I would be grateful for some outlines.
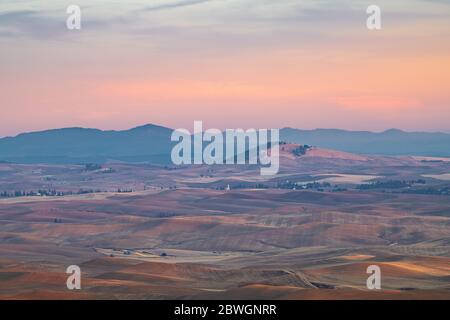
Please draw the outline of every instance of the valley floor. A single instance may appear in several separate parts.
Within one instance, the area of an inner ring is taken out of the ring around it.
[[[25,190],[16,196],[6,196],[0,199],[0,299],[323,299],[450,299],[450,197],[440,191],[450,187],[447,180],[439,180],[449,169],[448,162],[423,162],[423,159],[349,156],[332,154],[332,159],[316,150],[312,155],[298,158],[286,152],[280,176],[263,179],[257,174],[257,168],[211,167],[168,168],[145,165],[108,164],[109,170],[87,171],[81,166],[0,164],[0,191],[15,194],[14,190]],[[81,290],[69,291],[66,286],[66,267],[77,264],[82,272]],[[371,291],[366,286],[368,265],[378,265],[381,270],[381,290]],[[43,194],[44,190],[64,190],[64,194],[49,196]],[[25,195],[32,190],[40,190],[39,195]],[[75,192],[80,189],[90,189],[94,192]]]

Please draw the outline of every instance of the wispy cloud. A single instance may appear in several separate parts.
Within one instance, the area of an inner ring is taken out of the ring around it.
[[[0,37],[6,38],[25,37],[50,40],[63,35],[75,35],[76,33],[67,31],[66,23],[67,15],[65,10],[21,10],[9,11],[0,13]],[[96,30],[110,26],[112,23],[111,19],[99,17],[95,15],[88,15],[82,19],[82,26],[91,30]],[[115,23],[123,24],[125,19],[117,19]]]
[[[214,1],[212,0],[186,0],[184,1],[179,1],[164,3],[157,5],[149,6],[144,8],[143,11],[157,11],[161,10],[172,9],[182,7],[191,6],[204,3]]]
[[[4,35],[9,36],[13,35],[16,36],[28,35],[32,37],[42,38],[42,37],[46,38],[50,36],[55,35],[61,32],[65,25],[65,20],[59,20],[55,18],[46,16],[38,11],[32,10],[19,10],[6,12],[0,14],[0,30]]]

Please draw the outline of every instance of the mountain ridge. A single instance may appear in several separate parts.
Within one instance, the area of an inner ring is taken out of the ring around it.
[[[149,162],[159,164],[170,164],[170,154],[174,143],[169,139],[173,129],[149,123],[124,130],[104,130],[93,128],[71,127],[21,133],[15,136],[0,138],[0,161],[23,163],[77,163],[114,161],[137,162]],[[358,154],[374,154],[398,156],[402,155],[421,156],[439,156],[450,157],[450,134],[439,132],[409,132],[396,129],[389,129],[381,132],[361,131],[352,131],[340,129],[321,129],[305,130],[286,127],[280,130],[280,140],[297,144],[304,144]]]
[[[450,134],[439,132],[408,132],[397,129],[389,129],[381,132],[361,131],[350,131],[338,129],[325,129],[305,130],[289,128],[283,128],[280,133],[282,140],[299,144],[309,144],[325,148],[360,154],[401,155],[432,156],[450,156]]]

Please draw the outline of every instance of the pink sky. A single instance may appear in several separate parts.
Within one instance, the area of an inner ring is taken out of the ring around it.
[[[0,105],[2,109],[0,136],[11,135],[26,131],[72,126],[94,127],[104,129],[123,129],[147,123],[191,128],[194,120],[203,120],[205,126],[222,128],[257,127],[336,128],[379,131],[394,127],[406,130],[435,131],[450,131],[450,42],[445,40],[450,37],[450,5],[416,1],[417,5],[405,11],[384,1],[383,30],[373,32],[365,28],[365,6],[356,4],[350,7],[312,8],[298,5],[298,17],[292,15],[292,1],[283,0],[270,9],[263,6],[246,7],[247,15],[230,3],[209,1],[192,5],[165,8],[126,7],[131,13],[120,17],[110,16],[106,8],[85,9],[87,20],[82,30],[74,33],[59,25],[57,5],[41,8],[34,6],[23,8],[10,4],[2,13],[9,12],[9,28],[0,31]],[[137,12],[138,16],[127,22],[126,17]],[[24,21],[34,28],[23,28]],[[62,7],[62,22],[66,16]]]

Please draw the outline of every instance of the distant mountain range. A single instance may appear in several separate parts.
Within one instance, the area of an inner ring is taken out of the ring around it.
[[[76,128],[66,128],[20,134],[15,137],[8,137],[0,139],[0,161],[25,163],[100,163],[112,160],[131,162],[148,162],[164,164],[170,162],[170,153],[173,145],[170,140],[172,129],[154,125],[145,125],[128,130],[120,131],[104,131],[96,129]]]
[[[120,131],[104,131],[96,129],[74,128],[66,128],[19,134],[14,137],[0,138],[0,162],[33,163],[100,163],[113,160],[131,162],[149,162],[157,164],[170,164],[170,153],[174,143],[170,141],[171,129],[150,124],[131,129]],[[450,134],[442,133],[409,132],[393,129],[378,133],[363,131],[351,131],[332,129],[300,130],[299,129],[285,128],[280,130],[280,139],[284,141],[361,154],[402,155],[435,156],[450,156]]]
[[[304,130],[285,128],[280,132],[281,140],[301,144],[308,144],[320,147],[353,153],[364,154],[395,155],[405,155],[446,157],[450,155],[450,134],[445,133],[413,132],[407,132],[396,129],[392,129],[378,133],[366,131],[350,131],[334,129],[326,129]]]

